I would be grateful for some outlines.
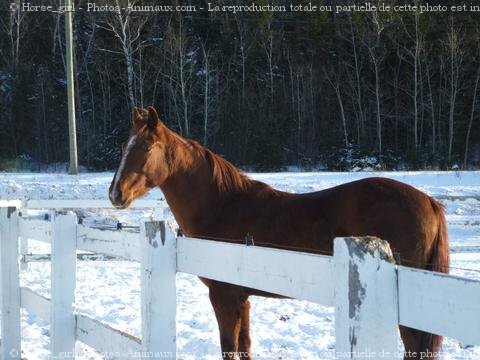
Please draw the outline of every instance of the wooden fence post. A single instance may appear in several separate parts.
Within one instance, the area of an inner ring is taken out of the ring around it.
[[[1,347],[1,359],[21,359],[21,339],[20,296],[18,252],[18,215],[16,207],[5,207],[0,209],[0,265],[1,287],[1,332],[2,336]]]
[[[25,261],[25,258],[28,253],[29,247],[29,242],[28,238],[24,237],[20,237],[19,241],[20,243],[20,254],[21,258],[20,263],[20,269],[23,270],[28,270],[28,263],[29,262]],[[23,216],[21,210],[18,215],[19,217]],[[22,201],[22,207],[25,207],[25,201]]]
[[[157,199],[156,202],[152,215],[152,220],[157,221],[161,221],[165,219],[165,217],[164,213],[165,209],[163,200]]]
[[[71,213],[58,213],[52,212],[51,266],[51,299],[50,303],[51,309],[50,335],[51,343],[50,345],[52,357],[61,357],[64,359],[74,359],[76,325],[73,305],[75,300],[76,274],[76,230],[77,220],[75,215]]]
[[[394,358],[398,350],[398,309],[397,276],[392,253],[386,241],[371,237],[361,238],[337,238],[334,242],[335,311],[336,356],[340,359],[383,359]]]
[[[164,221],[147,221],[142,224],[141,228],[142,254],[141,276],[142,296],[142,351],[160,353],[159,357],[167,359],[176,359],[176,237]]]

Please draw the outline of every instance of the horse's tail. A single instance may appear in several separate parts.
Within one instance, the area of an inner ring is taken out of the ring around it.
[[[450,259],[447,226],[443,205],[431,197],[430,200],[431,204],[436,216],[438,224],[438,228],[427,267],[428,270],[445,273],[449,272]],[[427,351],[426,359],[434,359],[438,357],[442,342],[442,336],[437,335],[424,332],[421,332],[421,347],[422,351]],[[429,353],[432,356],[428,356]]]
[[[447,228],[447,224],[444,212],[444,208],[442,204],[432,198],[430,198],[431,205],[436,215],[438,224],[438,228],[436,238],[435,238],[429,263],[429,270],[445,273],[449,272],[450,259],[450,255]]]

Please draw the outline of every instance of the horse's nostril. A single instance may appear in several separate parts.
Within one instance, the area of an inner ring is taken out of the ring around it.
[[[109,191],[109,196],[110,200],[114,205],[122,202],[122,196],[121,192],[117,189],[112,189],[114,190]]]

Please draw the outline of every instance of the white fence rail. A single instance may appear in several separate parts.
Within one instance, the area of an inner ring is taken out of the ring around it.
[[[120,231],[114,230],[105,230],[92,228],[79,224],[77,227],[77,249],[87,251],[119,257],[128,260],[141,262],[141,243],[139,240],[139,234],[125,230]]]
[[[211,279],[243,286],[298,299],[311,301],[327,306],[333,306],[334,289],[333,260],[331,256],[327,256],[251,246],[218,242],[216,241],[179,237],[177,241],[177,271],[188,273]]]
[[[109,200],[76,199],[78,200],[0,200],[0,207],[14,207],[24,209],[57,209],[61,210],[68,209],[86,209],[90,208],[92,209],[101,208],[110,209],[112,206]],[[150,200],[141,200],[136,200],[132,207],[137,208],[150,208],[161,209],[163,208],[164,200],[160,199]]]
[[[475,345],[480,345],[480,282],[460,277],[451,276],[403,267],[398,267],[399,311],[399,321],[402,325],[458,339],[464,344]]]
[[[20,306],[51,322],[50,330],[52,357],[73,355],[76,341],[80,341],[102,352],[115,352],[119,358],[130,358],[133,352],[146,351],[151,353],[160,352],[162,358],[176,358],[176,299],[175,272],[183,272],[335,307],[336,352],[338,356],[355,359],[363,351],[379,354],[377,358],[384,359],[387,352],[393,355],[397,350],[398,324],[456,338],[467,344],[480,344],[480,321],[474,321],[480,317],[480,282],[447,275],[397,266],[392,262],[388,246],[381,240],[347,238],[335,239],[334,257],[275,249],[224,243],[207,240],[177,237],[162,221],[147,221],[142,224],[140,234],[122,230],[101,230],[89,228],[77,223],[75,215],[71,213],[53,213],[49,221],[21,219],[15,207],[0,208],[0,264],[2,312],[1,324],[3,337],[1,345],[2,359],[20,359]],[[73,311],[77,249],[105,254],[141,262],[142,335],[140,339],[115,329],[99,321]],[[19,285],[19,236],[38,238],[51,243],[52,281],[51,300]]]

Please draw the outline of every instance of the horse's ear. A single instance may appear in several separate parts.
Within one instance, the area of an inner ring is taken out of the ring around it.
[[[140,123],[138,122],[142,121],[142,117],[141,113],[137,107],[134,107],[132,111],[132,123],[135,124]]]
[[[145,110],[147,110],[147,114],[148,116],[147,120],[149,127],[153,129],[156,128],[156,127],[160,121],[159,117],[155,109],[151,106],[150,106]]]

